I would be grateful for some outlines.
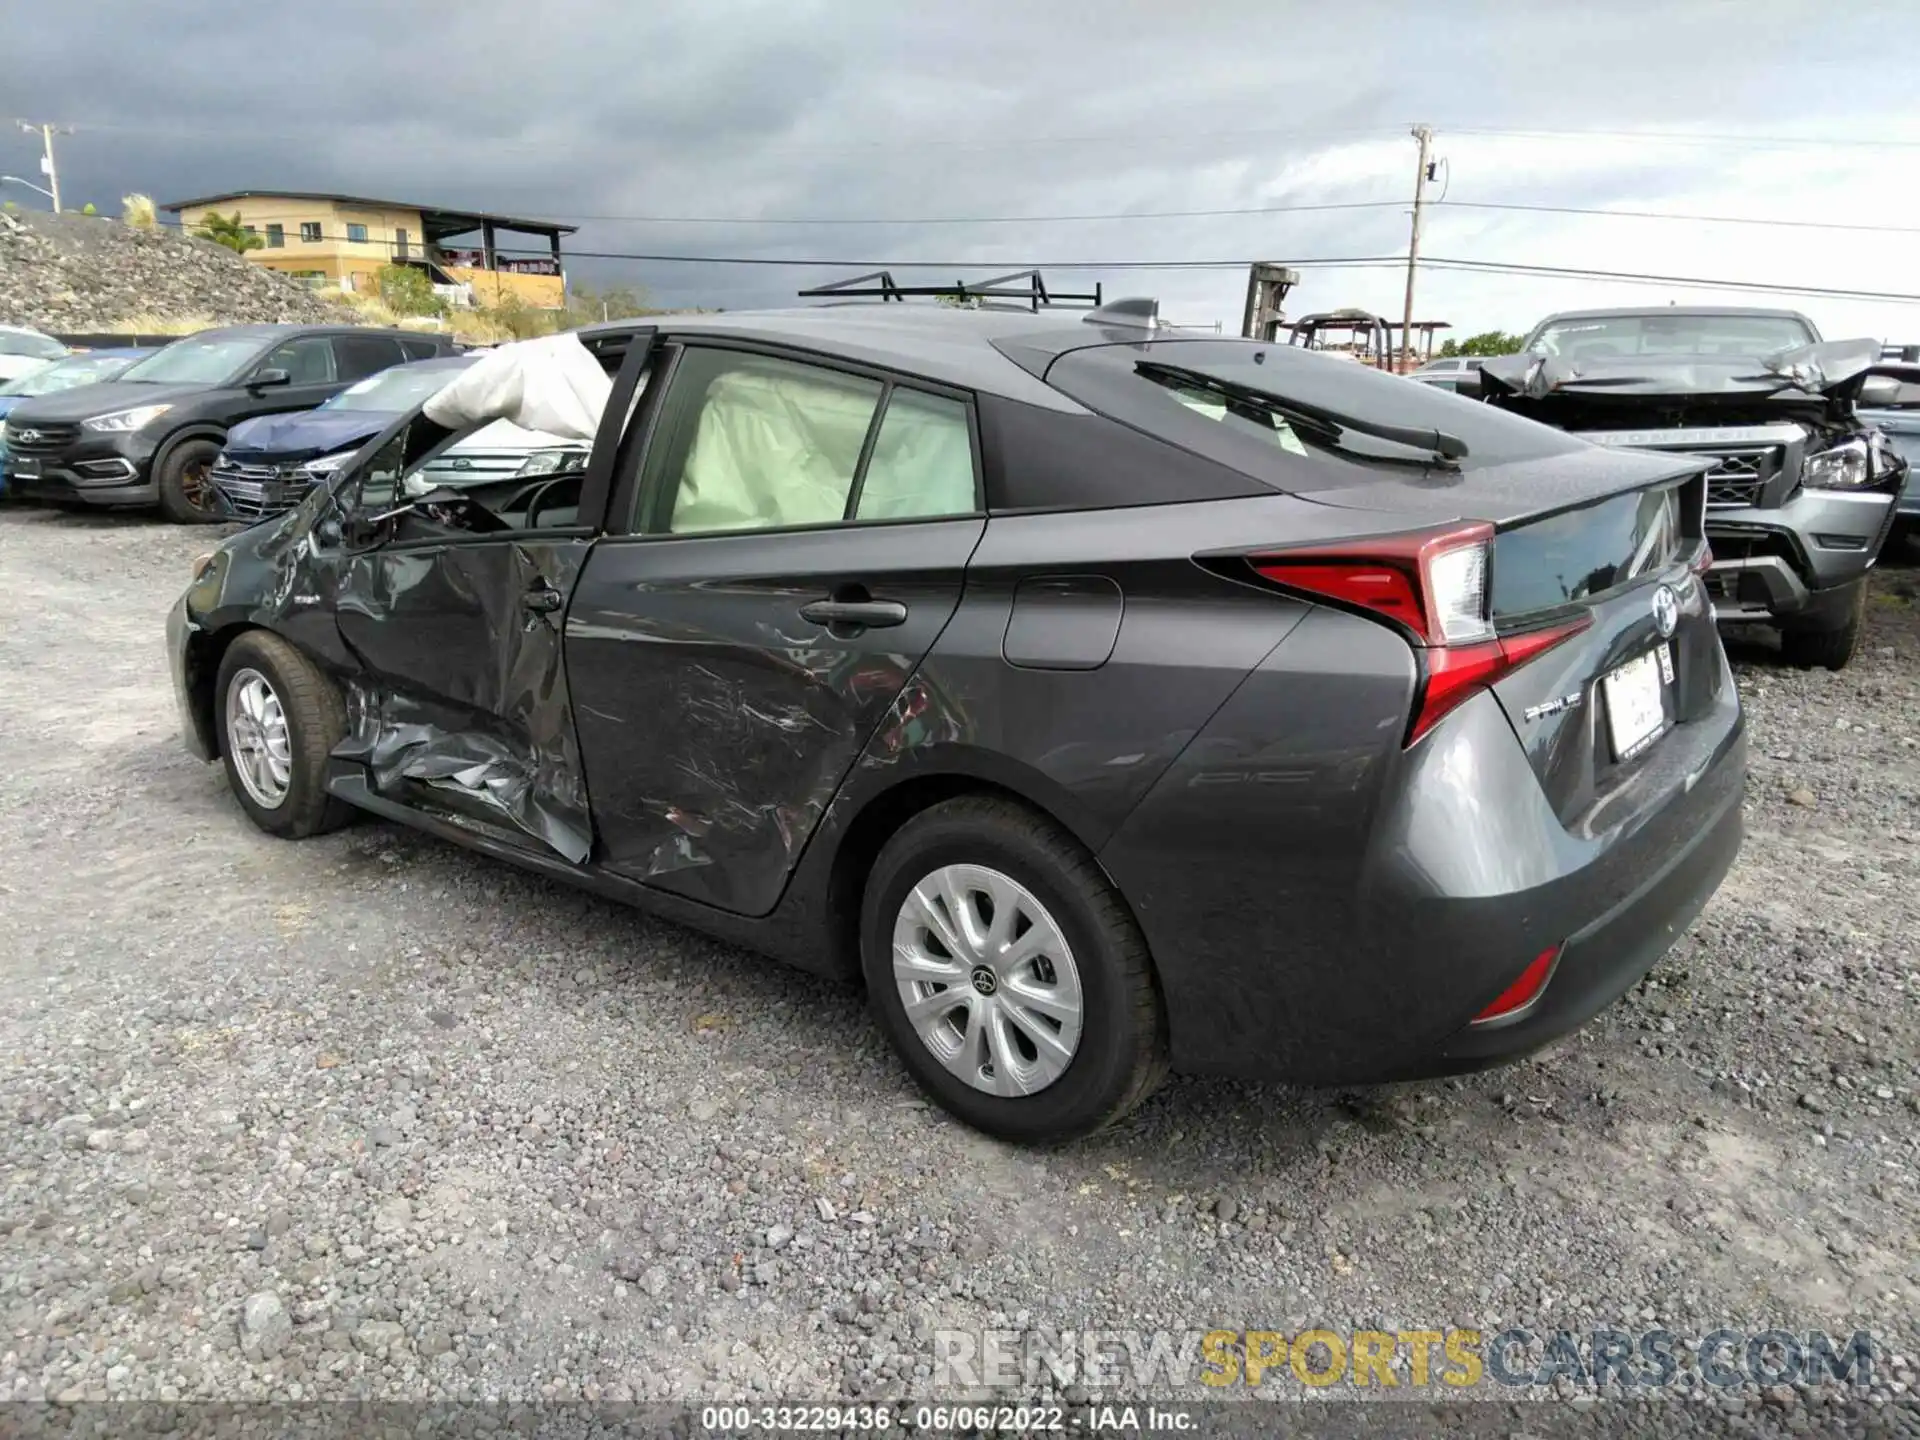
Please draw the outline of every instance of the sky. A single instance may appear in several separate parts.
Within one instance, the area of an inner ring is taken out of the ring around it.
[[[333,191],[571,221],[569,274],[584,285],[642,285],[657,306],[793,304],[795,290],[884,263],[904,283],[942,283],[1040,264],[1053,288],[1158,296],[1164,319],[1238,331],[1249,259],[1302,264],[1289,316],[1353,305],[1400,317],[1405,264],[1323,269],[1301,261],[1405,256],[1417,152],[1409,127],[1430,124],[1439,166],[1420,246],[1428,257],[1920,295],[1920,5],[1913,0],[1566,2],[1075,0],[547,0],[293,4],[280,0],[96,0],[66,5],[0,0],[0,114],[73,127],[56,139],[65,203],[115,213],[130,190],[166,200],[242,188]],[[1920,304],[1433,269],[1418,274],[1415,318],[1451,321],[1455,333],[1524,329],[1555,309],[1667,301],[1783,305],[1811,314],[1826,335],[1920,342]],[[1482,209],[1488,203],[1793,221],[1793,227]],[[0,172],[38,180],[38,134],[0,130]],[[846,262],[810,267],[592,259],[591,252]],[[1220,262],[1213,268],[1128,270],[1116,262]],[[7,184],[0,191],[23,206],[44,202]]]

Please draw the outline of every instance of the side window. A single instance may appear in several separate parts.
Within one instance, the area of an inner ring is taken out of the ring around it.
[[[859,489],[852,517],[858,520],[901,519],[970,514],[978,508],[972,445],[966,406],[959,401],[898,387],[892,390]]]
[[[431,340],[417,340],[407,339],[399,342],[408,361],[432,358],[445,353],[437,343]]]
[[[348,381],[357,380],[400,363],[404,357],[400,343],[390,338],[375,336],[334,336],[331,342],[335,357],[338,379]]]
[[[290,375],[290,383],[295,386],[331,383],[334,378],[334,361],[332,348],[325,336],[306,336],[290,340],[276,347],[261,361],[260,369],[283,369]]]
[[[671,382],[669,422],[647,492],[655,497],[650,530],[684,534],[753,530],[827,523],[844,518],[883,386],[879,382],[789,360],[714,349],[688,349]]]

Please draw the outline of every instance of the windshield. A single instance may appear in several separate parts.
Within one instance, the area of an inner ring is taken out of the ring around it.
[[[112,378],[128,367],[131,361],[125,357],[74,357],[49,365],[0,387],[0,396],[38,396]]]
[[[174,342],[126,370],[120,378],[128,382],[156,383],[217,384],[233,376],[264,347],[262,340],[256,337],[244,338],[196,336]]]
[[[435,365],[430,367],[403,366],[377,373],[361,380],[319,407],[325,410],[374,411],[398,413],[406,411],[423,402],[451,381],[464,367]]]
[[[1578,360],[1587,360],[1654,355],[1756,357],[1814,343],[1814,337],[1803,321],[1791,316],[1687,314],[1666,314],[1577,317],[1547,322],[1526,347],[1532,352]]]
[[[0,354],[24,356],[41,359],[56,359],[68,354],[65,346],[49,337],[32,332],[0,328]]]

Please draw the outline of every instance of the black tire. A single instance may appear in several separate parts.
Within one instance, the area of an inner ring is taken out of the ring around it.
[[[215,724],[223,764],[233,795],[258,829],[285,839],[302,839],[342,827],[354,817],[354,808],[327,793],[324,787],[328,753],[345,737],[346,709],[337,685],[288,642],[268,631],[251,631],[232,642],[222,659],[215,688]],[[236,680],[251,673],[262,677],[276,697],[287,721],[291,770],[284,798],[269,806],[253,796],[238,771],[235,747],[229,734],[229,694]]]
[[[1836,672],[1845,668],[1855,653],[1864,623],[1866,587],[1863,582],[1857,589],[1847,613],[1845,623],[1838,628],[1816,629],[1785,629],[1781,636],[1781,654],[1787,663],[1800,669],[1825,668]]]
[[[211,469],[221,450],[221,442],[208,438],[191,438],[174,444],[159,457],[157,473],[158,508],[166,519],[175,523],[217,523],[226,518],[219,501],[218,492],[211,479]]]
[[[1034,1142],[1066,1140],[1090,1134],[1124,1117],[1155,1090],[1168,1072],[1166,1023],[1146,944],[1125,904],[1091,855],[1061,828],[1013,801],[976,795],[944,802],[915,815],[892,836],[878,855],[866,885],[861,916],[862,963],[870,999],[882,1028],[921,1087],[951,1113],[980,1130],[1008,1140]],[[986,866],[1013,880],[1043,906],[1067,941],[1081,986],[1082,1018],[1079,1045],[1058,1079],[1031,1094],[1003,1098],[973,1087],[938,1060],[910,1023],[893,974],[893,933],[896,919],[914,887],[940,867],[955,864]]]

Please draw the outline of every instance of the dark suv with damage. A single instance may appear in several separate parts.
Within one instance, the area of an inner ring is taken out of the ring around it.
[[[1784,657],[1792,664],[1842,669],[1854,653],[1863,618],[1866,578],[1890,529],[1908,464],[1858,409],[1898,386],[1899,365],[1883,365],[1878,340],[1822,342],[1811,320],[1793,311],[1749,308],[1665,307],[1567,312],[1548,317],[1531,332],[1521,353],[1487,360],[1481,371],[1481,396],[1491,403],[1610,446],[1698,456],[1708,461],[1706,532],[1714,556],[1707,582],[1720,623],[1764,623],[1778,628]]]

